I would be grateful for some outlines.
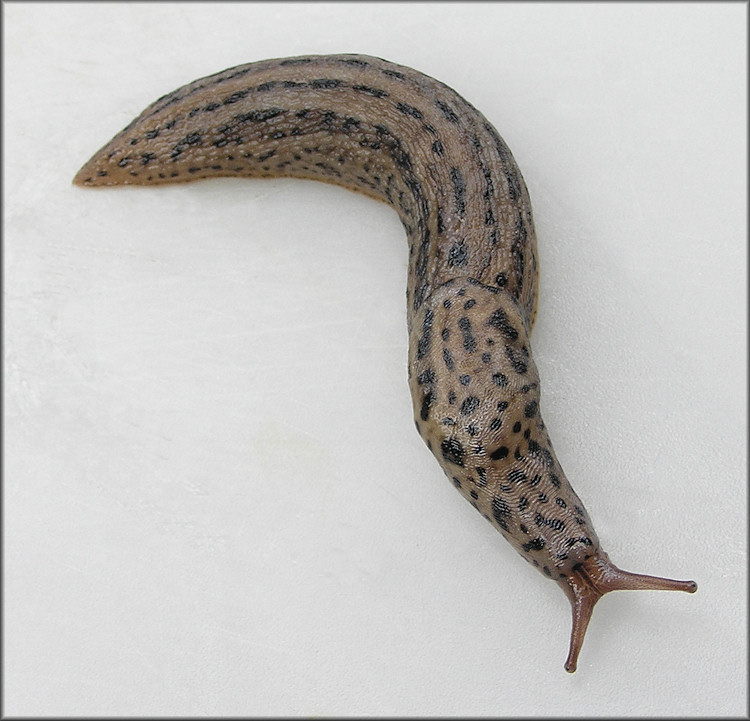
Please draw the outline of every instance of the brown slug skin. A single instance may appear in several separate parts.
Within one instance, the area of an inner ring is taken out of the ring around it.
[[[172,183],[212,177],[292,177],[322,180],[364,192],[393,206],[403,222],[409,242],[407,313],[409,332],[409,377],[417,429],[452,483],[502,534],[525,559],[562,587],[573,608],[573,626],[566,669],[572,673],[595,602],[608,591],[627,589],[697,590],[696,583],[627,573],[614,566],[603,551],[586,510],[561,469],[540,414],[540,379],[530,351],[529,337],[536,309],[537,265],[536,240],[527,188],[511,153],[493,126],[453,89],[419,72],[378,58],[358,55],[332,55],[266,60],[232,68],[188,84],[156,101],[88,161],[73,180],[83,186]]]

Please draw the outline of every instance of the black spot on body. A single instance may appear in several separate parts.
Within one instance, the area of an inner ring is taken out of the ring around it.
[[[429,349],[431,341],[431,330],[434,317],[434,313],[432,310],[428,310],[425,314],[422,327],[422,335],[419,340],[417,346],[417,358],[420,359],[425,356]]]
[[[421,373],[418,377],[418,384],[432,384],[435,382],[436,378],[435,372],[431,369],[427,369]]]
[[[461,317],[458,322],[463,334],[463,344],[464,348],[468,353],[472,353],[476,348],[476,340],[473,335],[470,320],[466,317]]]
[[[433,393],[434,392],[430,391],[424,395],[423,398],[420,414],[421,419],[425,421],[428,419],[430,406],[432,405],[433,399]]]
[[[501,446],[489,455],[494,460],[498,460],[503,459],[507,457],[509,453],[509,449],[505,446]]]
[[[498,330],[507,338],[511,340],[517,340],[519,335],[517,330],[509,321],[506,314],[502,308],[497,308],[490,317],[487,322],[488,325]]]
[[[355,65],[361,67],[368,67],[369,63],[363,60],[356,58],[338,58],[339,62],[351,65]]]
[[[448,257],[448,263],[449,267],[459,266],[460,267],[466,265],[468,261],[468,251],[464,240],[459,240],[450,247]]]
[[[400,102],[398,102],[396,106],[399,111],[404,114],[418,119],[422,119],[423,115],[418,109],[410,105]]]
[[[223,101],[223,104],[226,105],[232,104],[244,98],[249,94],[249,90],[245,89],[233,93]]]
[[[454,123],[458,123],[459,119],[453,109],[441,100],[437,100],[436,105],[441,111],[445,117],[445,118]]]
[[[310,87],[314,89],[326,89],[335,88],[340,86],[344,84],[341,80],[335,79],[315,79],[310,82]]]
[[[459,169],[455,167],[451,167],[451,180],[453,184],[456,209],[457,213],[462,217],[465,213],[466,206],[465,199],[465,191],[466,189],[463,177]]]
[[[527,477],[525,473],[520,469],[512,469],[508,474],[508,480],[515,483],[522,483],[526,481]]]
[[[260,109],[245,113],[240,114],[234,117],[236,120],[243,123],[248,122],[264,122],[287,112],[286,110],[276,107],[272,107],[272,108]],[[307,111],[298,111],[297,116],[305,117],[299,113]]]
[[[458,440],[452,438],[443,441],[441,444],[441,450],[444,459],[449,462],[462,467],[464,466],[464,459],[465,451],[462,445]]]
[[[450,352],[447,348],[443,348],[443,356],[445,364],[449,371],[454,371],[455,367],[454,361]]]
[[[492,500],[492,510],[494,519],[504,530],[508,530],[507,520],[511,514],[511,510],[509,504],[502,498],[498,496],[494,496]]]
[[[509,346],[505,347],[506,356],[510,362],[514,371],[519,374],[525,374],[528,369],[526,362],[521,358],[519,353]]]
[[[356,85],[351,88],[357,92],[361,92],[368,95],[379,98],[386,97],[389,95],[386,91],[379,89],[363,85]]]
[[[535,538],[522,546],[524,551],[538,551],[543,549],[546,544],[543,538]]]
[[[475,411],[479,407],[480,403],[479,399],[475,396],[469,396],[461,403],[460,411],[462,415],[469,415]]]

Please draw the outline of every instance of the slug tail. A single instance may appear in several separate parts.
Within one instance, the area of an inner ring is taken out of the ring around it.
[[[610,562],[606,554],[602,553],[574,566],[571,572],[560,584],[571,602],[572,612],[572,626],[569,651],[564,667],[567,672],[574,673],[577,667],[577,661],[594,607],[600,598],[607,593],[618,590],[672,590],[693,593],[698,589],[695,581],[684,581],[627,572],[620,569]]]
[[[73,179],[72,183],[76,186],[83,187],[95,185],[93,174],[89,167],[90,163],[87,162],[78,172]]]

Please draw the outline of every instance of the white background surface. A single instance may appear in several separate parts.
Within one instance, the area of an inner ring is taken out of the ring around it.
[[[611,4],[16,4],[5,4],[5,460],[4,713],[10,715],[673,715],[734,715],[746,713],[746,447],[745,4]],[[233,65],[269,57],[328,52],[366,52],[415,67],[452,85],[491,120],[511,147],[530,189],[539,237],[542,295],[532,344],[543,381],[543,410],[559,457],[615,563],[631,570],[697,580],[698,594],[622,593],[606,596],[594,614],[576,675],[564,673],[570,606],[558,588],[525,563],[453,489],[414,431],[406,376],[405,235],[390,208],[333,186],[299,181],[214,181],[169,188],[86,191],[69,184],[79,166],[151,101],[184,83]]]

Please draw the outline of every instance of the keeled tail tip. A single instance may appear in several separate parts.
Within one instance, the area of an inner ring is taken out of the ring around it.
[[[82,187],[93,185],[93,178],[86,164],[76,174],[72,180],[72,184],[75,186]]]
[[[105,161],[101,159],[101,153],[97,153],[82,166],[75,175],[72,180],[72,185],[80,187],[94,187],[123,184],[129,182],[128,178],[113,179],[111,172],[104,167]]]

